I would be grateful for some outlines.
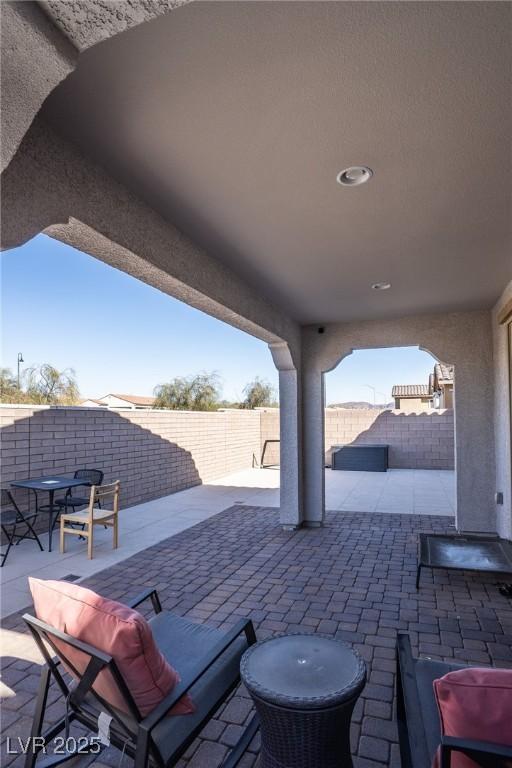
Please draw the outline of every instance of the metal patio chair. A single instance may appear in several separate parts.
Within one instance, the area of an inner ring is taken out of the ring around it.
[[[41,551],[43,551],[43,547],[36,532],[33,527],[32,523],[36,517],[36,512],[23,514],[16,503],[11,492],[6,489],[1,489],[0,527],[7,540],[7,548],[5,552],[0,554],[1,560],[0,567],[4,566],[11,547],[25,539],[31,539],[36,541]],[[22,533],[18,532],[21,527]]]
[[[78,508],[88,506],[90,498],[89,495],[85,496],[73,496],[72,489],[68,489],[64,497],[56,500],[55,505],[61,508],[61,512],[65,510],[74,512]],[[96,469],[77,469],[74,474],[74,479],[84,479],[84,487],[99,486],[103,483],[104,475],[103,471]]]
[[[195,624],[184,618],[162,610],[156,589],[149,588],[128,604],[133,609],[150,597],[155,614],[149,621],[156,642],[165,657],[180,673],[181,681],[149,715],[142,717],[118,668],[111,656],[27,614],[23,616],[46,663],[43,667],[31,734],[31,747],[25,759],[25,768],[56,766],[80,753],[76,750],[63,755],[49,754],[38,759],[43,744],[48,744],[73,721],[82,724],[94,734],[98,732],[98,716],[103,712],[111,716],[109,742],[135,760],[135,768],[144,768],[149,764],[164,768],[173,767],[205,725],[240,682],[240,659],[245,650],[257,641],[251,620],[243,619],[226,632],[200,624]],[[53,677],[67,703],[66,715],[42,734],[49,686]],[[116,709],[98,695],[93,687],[97,675],[107,667],[126,707],[126,712]],[[236,768],[258,728],[258,721],[255,715],[222,765],[222,768]],[[189,691],[197,710],[193,714],[167,716],[170,709]],[[66,656],[68,648],[80,651],[89,659],[84,672],[80,674]],[[75,680],[70,686],[63,675],[63,666],[71,672]]]

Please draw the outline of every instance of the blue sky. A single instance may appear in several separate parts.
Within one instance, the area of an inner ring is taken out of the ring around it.
[[[240,399],[245,384],[258,375],[277,387],[277,373],[265,343],[204,314],[89,256],[40,234],[25,246],[2,253],[2,365],[15,371],[17,354],[22,351],[26,365],[48,362],[60,369],[74,368],[82,396],[97,397],[111,392],[151,395],[155,386],[176,376],[205,371],[218,371],[223,385],[223,397],[232,400]],[[327,376],[327,401],[362,400],[373,401],[372,385],[377,391],[377,402],[388,401],[393,383],[426,383],[434,359],[415,348],[361,351],[353,354]]]

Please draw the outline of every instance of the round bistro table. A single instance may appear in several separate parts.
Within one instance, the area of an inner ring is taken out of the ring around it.
[[[241,677],[253,700],[260,719],[261,741],[260,768],[352,768],[350,748],[350,721],[354,706],[366,682],[366,665],[361,656],[348,645],[335,639],[316,635],[294,634],[267,639],[252,646],[243,655],[241,661]]]

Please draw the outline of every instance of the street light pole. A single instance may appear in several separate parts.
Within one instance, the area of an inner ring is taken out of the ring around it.
[[[21,352],[19,352],[17,356],[17,384],[19,390],[20,388],[20,363],[24,362],[23,356]]]

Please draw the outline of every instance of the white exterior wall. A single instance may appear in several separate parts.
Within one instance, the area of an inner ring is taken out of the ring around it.
[[[495,491],[503,493],[503,505],[495,504],[497,532],[504,537],[512,540],[512,461],[511,440],[512,424],[511,401],[511,381],[512,377],[510,351],[508,334],[512,333],[506,325],[498,325],[498,315],[501,309],[508,301],[512,300],[512,280],[506,288],[493,310],[492,317],[494,364],[495,397],[494,404],[494,442],[496,473]]]

